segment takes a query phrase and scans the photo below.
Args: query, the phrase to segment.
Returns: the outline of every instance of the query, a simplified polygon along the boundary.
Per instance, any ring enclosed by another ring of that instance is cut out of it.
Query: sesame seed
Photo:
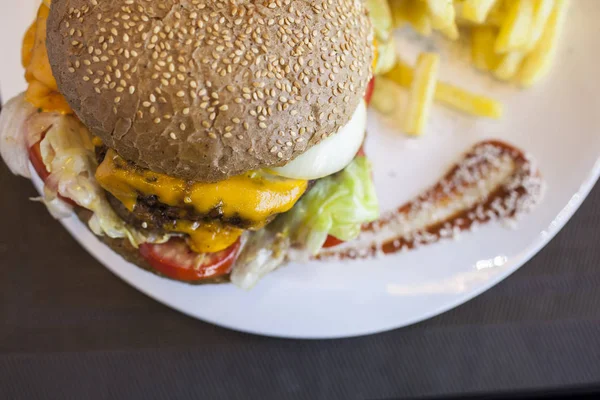
[[[364,46],[371,34],[366,29],[368,18],[363,9],[350,0],[318,2],[309,6],[309,12],[297,8],[297,2],[268,0],[263,5],[275,11],[267,16],[253,8],[233,4],[227,7],[198,0],[184,2],[171,9],[171,2],[144,0],[122,0],[120,7],[107,6],[110,13],[105,15],[85,5],[65,19],[62,32],[74,46],[87,70],[81,77],[85,82],[94,81],[94,91],[99,94],[106,90],[133,95],[138,91],[143,108],[135,111],[138,115],[150,114],[153,121],[174,119],[181,130],[188,128],[176,116],[190,115],[192,106],[207,134],[211,138],[245,137],[239,133],[257,125],[262,129],[303,112],[298,104],[324,103],[316,114],[308,113],[306,126],[294,131],[284,124],[274,153],[280,158],[295,143],[309,140],[316,124],[328,119],[336,122],[341,111],[333,109],[335,105],[350,103],[364,88],[370,74],[370,46]],[[138,68],[129,57],[149,60],[147,79],[156,87],[135,86],[133,78]],[[88,31],[84,36],[76,19],[83,18],[91,11],[97,32]],[[209,50],[198,59],[189,55],[203,45]],[[150,15],[169,15],[164,19],[156,22]],[[69,65],[68,72],[75,73],[80,65]],[[200,77],[197,64],[207,68]],[[103,3],[97,0],[87,0],[94,6]],[[166,100],[174,94],[182,101]],[[235,96],[224,96],[223,93],[240,93]],[[232,115],[224,114],[233,106]],[[250,152],[260,151],[256,148],[245,149]]]

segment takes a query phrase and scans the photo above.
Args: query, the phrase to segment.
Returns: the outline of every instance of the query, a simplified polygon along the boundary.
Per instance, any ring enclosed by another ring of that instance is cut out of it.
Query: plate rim
[[[81,229],[90,230],[75,217],[59,220],[72,237],[105,268],[132,287],[154,300],[185,315],[223,328],[255,335],[289,339],[307,339],[311,340],[347,338],[376,334],[412,325],[449,311],[469,301],[498,284],[527,263],[551,241],[573,216],[583,203],[600,177],[600,156],[596,155],[595,161],[592,155],[588,161],[593,161],[593,165],[579,175],[579,185],[563,193],[568,197],[555,208],[546,224],[540,224],[531,240],[514,254],[502,268],[475,286],[459,293],[453,293],[451,298],[426,310],[402,319],[400,323],[390,318],[373,328],[362,325],[358,329],[354,326],[346,327],[345,332],[340,329],[331,334],[320,334],[286,331],[282,329],[276,331],[268,324],[264,330],[253,326],[245,328],[243,320],[233,321],[224,321],[212,316],[199,316],[196,309],[177,306],[176,298],[165,296],[159,291],[153,292],[152,287],[135,279],[140,275],[132,275],[129,270],[123,267],[139,269],[135,265],[123,260],[128,265],[118,264],[111,266],[101,257],[106,249],[114,252],[90,232],[93,237],[93,241],[86,239],[88,235],[80,236]],[[34,177],[40,179],[33,173],[32,182],[37,187]],[[144,273],[151,273],[139,270]]]
[[[410,326],[442,314],[466,303],[492,288],[510,276],[528,262],[548,244],[566,225],[588,197],[591,191],[600,178],[600,156],[598,156],[591,170],[580,185],[578,190],[570,196],[570,200],[556,215],[545,230],[541,231],[536,240],[532,242],[510,261],[505,266],[505,270],[491,277],[475,289],[456,295],[455,299],[401,323],[392,323],[372,329],[360,329],[344,334],[315,334],[273,333],[251,328],[246,328],[209,317],[200,317],[176,305],[167,298],[163,299],[138,284],[117,268],[108,266],[106,262],[100,258],[95,249],[81,238],[76,231],[82,226],[87,229],[81,221],[74,216],[58,220],[77,242],[82,247],[105,268],[132,287],[152,299],[174,310],[194,319],[234,331],[267,337],[296,340],[319,340],[353,338],[378,334]],[[43,184],[30,163],[31,180],[37,191],[41,190]],[[114,254],[114,251],[104,244],[94,235],[96,244],[104,247]],[[128,261],[123,259],[124,263],[131,264],[134,268],[139,268]],[[186,285],[178,282],[177,284]]]

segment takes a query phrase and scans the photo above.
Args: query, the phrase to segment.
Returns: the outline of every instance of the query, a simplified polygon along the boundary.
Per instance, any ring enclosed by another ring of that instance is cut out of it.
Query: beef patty
[[[193,222],[213,222],[218,221],[223,224],[243,229],[250,229],[253,223],[238,216],[225,216],[220,208],[216,207],[207,214],[200,214],[192,207],[187,206],[181,207],[170,206],[160,202],[156,196],[152,195],[139,195],[133,212],[126,208],[124,204],[110,193],[106,192],[107,199],[114,210],[124,221],[131,225],[140,229],[150,230],[154,232],[163,232],[165,226],[173,226],[177,220],[187,220]],[[103,161],[108,149],[106,146],[96,147],[96,157],[99,164]],[[315,181],[310,181],[304,195],[311,189]],[[271,222],[277,215],[274,215],[267,220],[267,223]]]
[[[155,231],[162,231],[164,226],[173,226],[177,220],[186,220],[194,222],[209,222],[220,221],[222,224],[248,230],[251,226],[251,221],[244,220],[238,217],[231,217],[225,218],[216,208],[213,213],[200,215],[190,208],[183,208],[170,206],[163,203],[159,202],[156,196],[139,196],[133,211],[126,208],[124,204],[111,194],[106,192],[107,199],[114,210],[125,222],[135,227]]]

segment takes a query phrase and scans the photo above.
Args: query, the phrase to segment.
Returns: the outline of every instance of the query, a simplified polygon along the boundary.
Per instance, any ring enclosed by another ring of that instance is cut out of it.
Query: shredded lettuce
[[[13,174],[22,176],[28,178],[30,177],[26,135],[24,134],[26,122],[32,114],[36,113],[36,108],[26,101],[23,94],[21,94],[8,101],[4,106],[0,115],[0,154],[7,165]]]
[[[351,241],[359,236],[362,224],[376,220],[379,216],[379,208],[368,160],[364,157],[358,157],[341,172],[317,181],[314,187],[287,213],[281,216],[263,230],[251,234],[231,274],[231,279],[234,284],[244,289],[250,289],[265,275],[282,265],[287,258],[299,261],[307,261],[321,250],[328,236],[331,235],[343,241]]]
[[[94,148],[89,130],[75,117],[56,113],[40,112],[24,99],[24,95],[19,95],[8,102],[0,115],[0,154],[13,173],[30,178],[29,158],[28,148],[42,139],[40,143],[40,150],[43,162],[50,174],[44,184],[44,197],[32,199],[43,202],[55,218],[62,218],[71,215],[71,209],[61,198],[66,198],[94,213],[88,223],[91,230],[98,235],[105,235],[112,238],[127,238],[134,247],[146,242],[158,243],[167,241],[169,237],[165,235],[146,234],[125,223],[115,212],[110,205],[103,190],[94,178],[97,165]]]
[[[314,187],[305,195],[287,215],[289,227],[294,245],[306,250],[311,255],[315,255],[320,251],[329,234],[343,241],[349,241],[357,238],[360,233],[362,224],[376,220],[379,216],[379,207],[374,185],[371,176],[371,170],[370,165],[366,157],[357,157],[340,173],[324,178],[316,182]]]
[[[263,277],[283,264],[290,249],[290,242],[289,238],[276,220],[276,226],[270,226],[259,231],[250,234],[248,240],[244,242],[243,250],[236,262],[230,276],[231,282],[242,289],[249,290]]]
[[[393,19],[391,10],[387,0],[367,0],[366,4],[375,33],[377,37],[380,41],[387,41],[390,37],[393,26]]]
[[[134,247],[146,242],[162,242],[169,240],[167,236],[150,235],[140,231],[127,224],[117,215],[108,202],[103,189],[97,182],[94,175],[97,167],[94,148],[89,130],[77,119],[71,116],[56,115],[40,144],[40,148],[43,161],[50,173],[45,185],[45,202],[50,205],[56,198],[58,193],[62,196],[73,200],[76,204],[93,212],[92,216],[88,223],[91,230],[98,235],[106,235],[112,238],[127,238]]]

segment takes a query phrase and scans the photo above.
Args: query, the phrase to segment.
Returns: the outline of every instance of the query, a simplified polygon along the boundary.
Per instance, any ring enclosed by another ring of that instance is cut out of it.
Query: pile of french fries
[[[451,40],[457,40],[461,34],[470,37],[472,63],[477,69],[488,72],[500,80],[517,84],[521,87],[529,87],[540,81],[552,65],[561,31],[565,18],[569,0],[367,0],[375,28],[378,51],[376,91],[374,98],[374,107],[390,113],[391,106],[383,104],[391,84],[400,86],[409,90],[409,103],[404,109],[404,129],[406,133],[416,135],[423,133],[431,104],[436,101],[450,107],[478,117],[497,118],[502,117],[502,105],[489,97],[474,94],[438,80],[439,58],[436,54],[426,53],[420,55],[414,68],[405,63],[396,52],[392,34],[393,29],[409,25],[420,34],[428,36],[437,31]]]

